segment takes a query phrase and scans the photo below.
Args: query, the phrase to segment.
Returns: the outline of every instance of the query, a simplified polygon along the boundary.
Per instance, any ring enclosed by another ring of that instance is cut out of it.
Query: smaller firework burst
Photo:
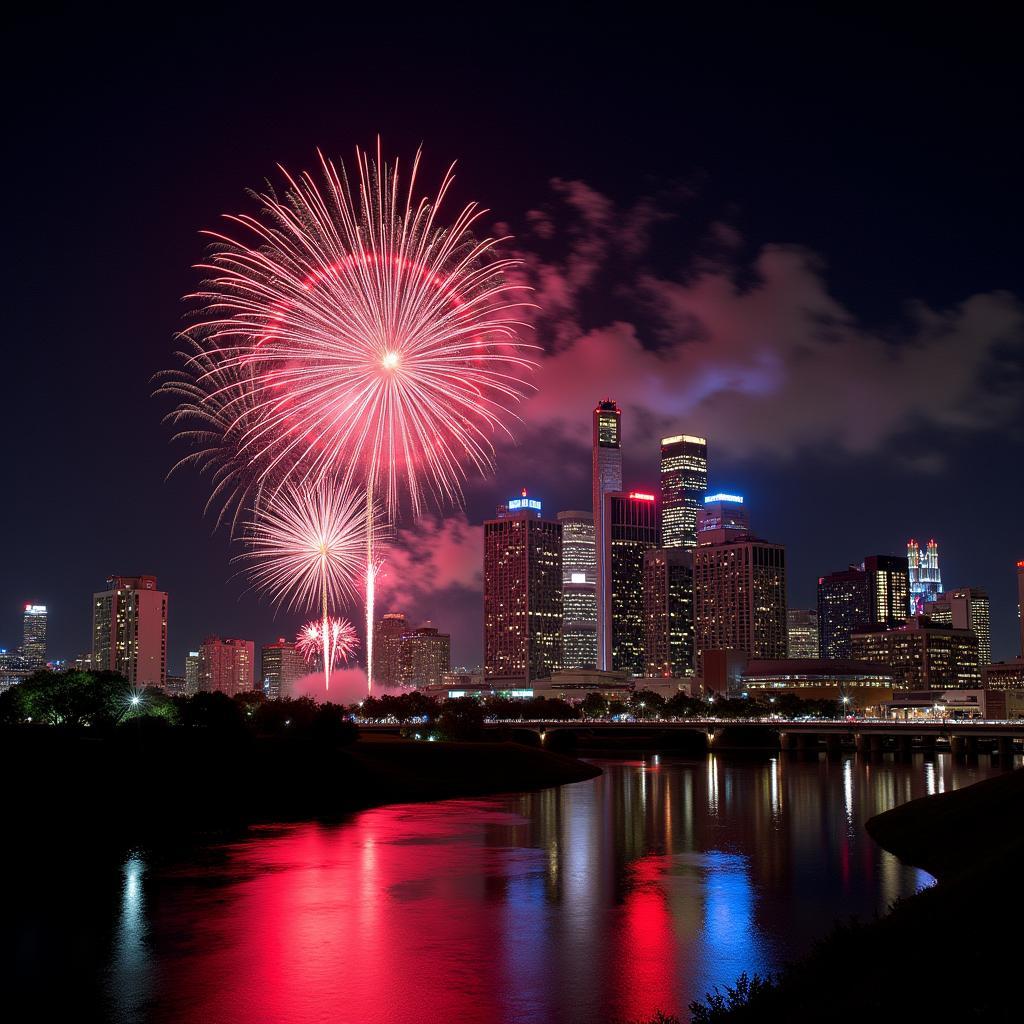
[[[353,624],[344,618],[330,617],[326,620],[327,626],[325,631],[323,621],[313,620],[302,627],[296,638],[296,649],[312,668],[319,658],[326,667],[328,675],[331,670],[348,661],[358,645],[358,637]]]

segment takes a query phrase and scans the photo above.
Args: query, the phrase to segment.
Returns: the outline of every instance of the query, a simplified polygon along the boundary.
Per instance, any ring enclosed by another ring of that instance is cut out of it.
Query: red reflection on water
[[[631,871],[633,885],[625,900],[619,947],[615,960],[617,964],[617,988],[621,994],[620,1014],[628,1020],[649,1018],[655,1011],[679,1005],[673,969],[675,948],[671,916],[662,882],[665,873],[670,867],[670,858],[662,856],[649,856],[633,863]]]

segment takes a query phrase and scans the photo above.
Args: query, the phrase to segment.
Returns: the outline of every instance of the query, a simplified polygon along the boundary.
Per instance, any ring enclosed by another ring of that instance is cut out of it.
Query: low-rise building
[[[768,698],[790,694],[805,700],[832,700],[846,705],[849,710],[864,710],[878,707],[893,699],[894,673],[887,665],[851,659],[798,659],[754,660],[749,662],[741,677],[744,689],[751,698]]]
[[[987,689],[994,690],[1024,690],[1024,658],[1017,658],[1010,661],[998,662],[983,666],[982,671],[983,686]]]
[[[925,615],[909,617],[903,625],[891,628],[880,625],[865,627],[853,633],[851,639],[853,659],[883,664],[892,670],[895,688],[915,690],[973,689],[981,687],[981,673],[978,663],[978,640],[973,631],[934,623]]]

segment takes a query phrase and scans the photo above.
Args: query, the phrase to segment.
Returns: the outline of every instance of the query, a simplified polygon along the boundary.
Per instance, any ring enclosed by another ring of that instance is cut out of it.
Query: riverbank
[[[879,843],[906,863],[923,868],[935,876],[938,884],[896,904],[889,914],[871,923],[853,923],[837,927],[808,957],[786,969],[775,983],[713,1008],[704,1003],[692,1014],[695,1024],[732,1021],[897,1021],[939,1019],[999,1021],[1019,1019],[1019,943],[1006,937],[1017,932],[1024,903],[1018,875],[1024,858],[1024,769],[958,790],[917,799],[869,819],[865,829]]]
[[[338,818],[359,809],[388,804],[539,789],[594,778],[601,770],[574,758],[514,743],[430,742],[389,738],[362,738],[348,745],[315,743],[306,738],[258,737],[173,728],[137,734],[127,728],[105,737],[42,728],[6,730],[0,738],[0,770],[7,781],[3,815],[11,835],[20,837],[18,842],[3,844],[3,859],[33,859],[65,849],[66,836],[74,836],[79,855],[142,844],[184,841],[207,832],[226,833],[259,822]]]

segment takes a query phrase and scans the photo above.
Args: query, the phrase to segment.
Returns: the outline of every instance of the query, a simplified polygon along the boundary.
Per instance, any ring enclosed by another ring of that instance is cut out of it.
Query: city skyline
[[[358,50],[342,67],[314,57],[327,42],[305,39],[303,75],[275,67],[265,102],[252,104],[242,58],[257,29],[208,18],[201,41],[188,23],[172,20],[145,51],[126,44],[119,26],[26,18],[15,29],[30,54],[44,41],[48,60],[8,66],[13,131],[31,153],[48,151],[55,108],[66,150],[76,153],[76,191],[88,200],[63,208],[68,168],[62,161],[24,162],[10,169],[22,201],[10,213],[12,311],[11,389],[4,412],[18,483],[0,512],[6,567],[0,585],[0,646],[16,647],[24,602],[46,603],[51,653],[72,656],[89,646],[80,603],[110,572],[155,573],[171,595],[169,667],[176,672],[207,631],[269,639],[297,628],[228,577],[228,539],[203,517],[204,484],[184,473],[165,480],[171,457],[161,404],[148,398],[152,374],[167,366],[204,243],[196,231],[244,203],[244,189],[274,174],[276,163],[302,167],[315,147],[342,157],[381,134],[390,151],[410,158],[421,141],[431,174],[457,156],[455,195],[488,197],[492,227],[511,232],[537,291],[538,393],[523,405],[518,445],[498,444],[496,477],[466,487],[466,520],[399,524],[400,544],[436,536],[434,560],[405,549],[391,553],[395,604],[416,620],[450,613],[454,661],[480,661],[479,585],[465,555],[496,500],[526,484],[553,510],[589,508],[589,412],[608,393],[624,410],[624,482],[658,494],[658,443],[681,432],[709,439],[711,487],[745,494],[758,513],[759,531],[786,546],[790,604],[813,607],[817,577],[871,552],[901,554],[909,537],[938,540],[945,586],[983,588],[991,598],[994,658],[1017,650],[1013,565],[1024,557],[1020,530],[978,531],[975,505],[987,494],[1018,510],[1024,501],[1021,389],[1024,338],[1017,239],[1024,221],[1019,148],[1008,132],[1010,62],[968,30],[878,21],[852,27],[809,15],[771,34],[780,50],[768,64],[759,35],[729,41],[729,60],[679,59],[673,43],[662,42],[641,100],[607,71],[619,58],[609,42],[544,44],[551,66],[507,95],[473,95],[453,68],[438,68],[428,84],[401,67],[366,101],[372,63]],[[231,118],[196,118],[209,99],[206,84],[155,69],[202,61],[213,51],[223,63],[218,102]],[[98,453],[102,444],[130,469],[133,509],[106,500]],[[89,432],[75,428],[76,398],[85,395],[116,410]],[[600,115],[601,132],[566,118],[546,76],[557,76],[559,95]],[[862,47],[871,45],[886,73],[862,79]],[[963,103],[968,80],[971,116],[947,132],[948,111]],[[518,140],[514,175],[498,154],[511,135]],[[74,508],[40,496],[97,493]],[[838,53],[817,43],[843,34]],[[423,587],[404,570],[425,567]],[[188,146],[173,127],[190,124]]]

